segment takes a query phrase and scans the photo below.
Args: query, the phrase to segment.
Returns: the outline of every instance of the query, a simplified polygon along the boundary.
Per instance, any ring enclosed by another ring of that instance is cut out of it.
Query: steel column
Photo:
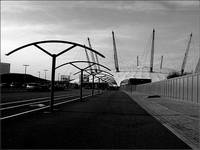
[[[54,102],[54,92],[55,88],[54,90],[55,76],[55,71],[56,59],[56,55],[54,55],[56,54],[52,55],[52,68],[51,83],[51,96],[50,107],[50,111],[53,112]]]
[[[92,74],[92,97],[94,94],[94,74]]]
[[[82,93],[83,79],[83,69],[81,69],[81,73],[80,82],[80,101],[83,101],[82,97]]]

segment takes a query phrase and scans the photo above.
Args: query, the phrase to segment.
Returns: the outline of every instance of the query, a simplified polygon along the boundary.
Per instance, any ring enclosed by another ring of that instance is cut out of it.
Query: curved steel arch
[[[97,71],[100,71],[96,73],[102,73],[103,72],[109,74],[111,76],[112,76],[114,75],[106,71],[99,69],[98,68]],[[89,70],[94,70],[95,72],[96,69],[86,69]]]
[[[97,78],[102,78],[107,77],[107,78],[115,80],[113,77],[108,74],[100,74],[101,72],[98,74],[93,75]],[[92,74],[86,71],[89,75],[87,76],[91,76]],[[96,76],[98,75],[104,75],[102,76]]]
[[[97,74],[95,74],[95,77],[101,77],[99,78],[109,77],[109,78],[114,80],[113,76],[112,76],[108,74],[102,73],[104,72],[100,72]],[[93,74],[89,74],[88,76],[89,76]],[[99,75],[104,75],[102,76]],[[87,73],[88,73],[88,72],[87,71]]]
[[[102,78],[106,77],[110,77],[109,78],[114,80],[113,76],[111,76],[108,74],[97,74],[100,75],[104,75],[102,76],[97,76]]]
[[[111,73],[107,72],[107,71],[101,70],[101,72],[98,72],[96,74],[92,74],[92,73],[88,72],[90,69],[84,70],[85,72],[87,72],[89,75],[88,76],[92,75],[95,76],[96,78],[103,78],[103,77],[108,77],[110,80],[112,79],[113,80],[115,81],[115,79],[114,79],[113,75]],[[103,77],[100,77],[96,75],[105,75]],[[80,73],[78,72],[73,75],[77,74],[77,73]],[[96,70],[96,69],[92,69],[92,70]],[[105,73],[108,73],[108,74],[105,74]],[[105,73],[102,72],[105,72]],[[103,73],[103,74],[102,73]]]
[[[108,83],[113,84],[108,78],[106,79],[99,77],[95,77],[98,78],[103,81]]]
[[[96,73],[102,73],[103,72],[109,74],[111,76],[112,76],[114,75],[106,71],[99,69],[97,69],[98,72],[99,71],[101,71]],[[85,69],[85,71],[87,71],[94,70],[95,71],[97,70],[96,69]],[[80,71],[73,74],[74,75],[75,75],[79,73],[80,73]],[[99,75],[101,74],[97,74]],[[87,72],[87,73],[88,73],[89,72]]]
[[[117,82],[112,78],[109,77],[109,76],[106,76],[102,77],[102,79],[107,80],[109,80],[111,82]]]
[[[103,77],[107,76],[108,78],[109,76],[111,80],[111,77],[114,81],[116,79],[114,79],[112,74],[106,71],[102,70],[100,70],[100,72],[95,73],[97,74],[94,74],[94,76],[98,78],[98,77],[101,78],[103,78],[96,75],[104,75]],[[88,73],[89,75],[87,76],[93,75],[92,73],[88,72],[89,70],[90,72],[90,69],[86,69],[88,70],[82,70]],[[80,71],[74,74],[75,75],[79,73],[80,73]],[[96,70],[97,69],[92,69],[92,70]],[[99,69],[97,70],[99,71]],[[103,73],[104,74],[102,74],[102,73]],[[106,73],[108,74],[105,74]]]
[[[77,46],[81,47],[85,49],[87,49],[99,55],[104,58],[105,58],[105,56],[91,48],[87,47],[84,45],[79,44],[74,42],[65,41],[57,40],[48,40],[44,41],[40,41],[27,44],[17,48],[10,52],[6,54],[8,56],[15,52],[16,52],[22,49],[30,46],[34,46],[48,55],[52,57],[52,67],[51,84],[51,94],[50,107],[51,111],[53,111],[54,101],[54,91],[55,75],[55,70],[56,60],[57,56],[59,56],[63,54],[68,51]],[[57,54],[52,54],[41,47],[38,45],[43,43],[60,43],[71,44],[72,46],[67,48],[67,49],[64,50]],[[110,69],[102,65],[102,67],[106,68],[106,69],[110,70]],[[71,63],[71,65],[72,65],[78,68],[78,67]],[[101,64],[96,64],[99,65]]]
[[[56,69],[57,69],[65,65],[69,64],[73,65],[71,64],[78,63],[90,63],[94,65],[98,65],[110,71],[112,71],[107,67],[105,66],[94,62],[86,61],[71,61],[73,62],[68,62],[60,65],[55,68]],[[87,66],[86,68],[88,68]],[[83,70],[84,70],[84,69],[83,68]]]
[[[73,46],[63,51],[66,52],[73,48],[77,46],[88,49],[89,50],[99,55],[104,58],[105,58],[105,56],[91,48],[87,47],[88,46],[83,45],[73,42],[58,40],[46,40],[44,41],[40,41],[27,44],[23,46],[17,48],[10,52],[6,54],[8,56],[15,52],[20,50],[21,49],[31,46],[35,46],[44,52],[51,56],[54,55],[50,53],[43,49],[39,46],[36,44],[51,43],[60,43],[69,44],[73,45]],[[64,52],[60,52],[62,53],[57,54],[57,56],[62,54]]]

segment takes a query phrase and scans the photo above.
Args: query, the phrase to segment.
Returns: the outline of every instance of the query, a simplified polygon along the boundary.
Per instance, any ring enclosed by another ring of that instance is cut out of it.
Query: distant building
[[[0,62],[0,74],[3,74],[10,73],[10,64],[8,63],[4,63]]]
[[[89,81],[89,76],[85,74],[83,74],[83,83],[88,83]],[[81,80],[81,76],[79,76],[79,84]]]
[[[70,76],[68,75],[61,75],[61,81],[65,81],[69,82],[70,78]]]

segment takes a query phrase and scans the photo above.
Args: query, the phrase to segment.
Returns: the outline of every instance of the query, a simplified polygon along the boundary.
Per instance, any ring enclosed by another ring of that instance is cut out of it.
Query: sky
[[[47,78],[50,79],[51,75],[51,58],[47,55],[33,46],[25,48],[9,56],[5,56],[5,54],[21,46],[34,42],[48,40],[61,40],[74,42],[87,45],[88,46],[87,38],[89,37],[91,42],[92,48],[106,56],[106,58],[102,58],[98,57],[101,64],[105,65],[114,71],[115,70],[113,56],[112,31],[114,31],[115,35],[120,71],[131,71],[136,69],[136,58],[139,56],[140,65],[149,66],[152,35],[153,27],[155,30],[155,47],[154,68],[159,68],[160,62],[160,57],[164,55],[163,68],[167,68],[180,70],[190,33],[193,33],[192,40],[186,66],[186,71],[194,71],[196,65],[200,54],[200,14],[199,1],[195,0],[181,1],[173,1],[168,1],[1,1],[1,62],[6,62],[11,64],[11,73],[24,73],[24,64],[30,65],[27,68],[27,73],[36,76],[40,73],[40,77],[44,78],[44,70],[47,69]],[[77,47],[58,57],[56,62],[56,66],[68,62],[78,60],[87,60],[84,49]],[[50,52],[55,54],[60,52],[70,46],[69,44],[41,44],[41,46]],[[71,66],[65,66],[55,71],[57,79],[58,75],[73,74],[79,70]],[[84,64],[79,67],[83,67],[88,64]]]

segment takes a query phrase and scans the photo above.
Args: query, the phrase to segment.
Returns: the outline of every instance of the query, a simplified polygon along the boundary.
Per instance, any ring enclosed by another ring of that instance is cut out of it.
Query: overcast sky
[[[36,48],[30,47],[17,52],[9,56],[5,56],[5,54],[20,46],[33,42],[45,40],[63,40],[75,42],[88,45],[87,40],[89,36],[93,48],[106,56],[105,60],[100,58],[100,62],[112,69],[114,69],[112,37],[112,30],[115,32],[120,70],[134,70],[136,65],[136,57],[139,56],[141,64],[148,66],[151,47],[152,30],[155,28],[155,53],[154,66],[159,68],[160,58],[162,54],[164,57],[163,68],[170,68],[180,70],[190,33],[193,33],[192,42],[186,67],[186,71],[194,70],[200,54],[200,33],[199,29],[200,25],[200,16],[199,1],[193,1],[190,0],[186,1],[100,1],[42,1],[1,1],[1,61],[11,63],[11,72],[24,73],[24,69],[23,64],[28,64],[27,73],[38,76],[38,71],[42,72],[40,77],[44,77],[44,69],[49,69],[48,78],[50,78],[51,62],[51,58]],[[84,50],[80,48],[76,48],[57,58],[57,65],[74,60],[86,60],[86,56]],[[42,46],[52,53],[57,53],[71,45],[51,44]],[[56,74],[67,74],[77,72],[73,67],[67,66],[57,70]]]

